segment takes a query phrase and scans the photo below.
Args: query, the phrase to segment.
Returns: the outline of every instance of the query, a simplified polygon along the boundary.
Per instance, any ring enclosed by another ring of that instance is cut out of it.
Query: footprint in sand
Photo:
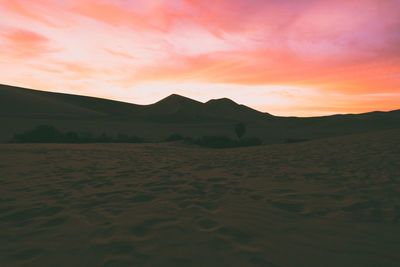
[[[43,250],[38,248],[34,248],[30,249],[26,249],[19,252],[13,255],[12,258],[19,260],[24,260],[31,259],[37,256],[43,252]]]
[[[113,240],[103,243],[97,243],[92,245],[89,249],[87,253],[90,257],[96,258],[100,256],[105,259],[108,260],[100,266],[135,266],[144,264],[150,257],[147,255],[140,253],[136,250],[133,242],[129,240]],[[121,259],[121,257],[127,258],[127,260]]]
[[[137,203],[144,202],[148,202],[154,200],[156,197],[152,195],[148,195],[144,194],[143,195],[139,195],[135,196],[129,200],[132,202]]]
[[[155,228],[159,228],[161,224],[169,224],[173,223],[177,220],[176,219],[170,218],[149,218],[151,219],[147,219],[142,222],[135,225],[131,228],[131,232],[134,236],[142,238],[149,236],[153,232]]]
[[[174,258],[170,260],[171,265],[174,266],[189,266],[193,264],[193,261],[189,259],[183,258]]]
[[[218,222],[211,219],[210,219],[204,218],[206,219],[202,219],[198,221],[197,220],[197,224],[200,230],[203,231],[211,231],[216,230],[217,225],[218,227]]]
[[[302,203],[283,202],[280,202],[274,201],[276,202],[271,202],[274,206],[282,210],[289,212],[299,212],[303,210],[303,208],[304,204]]]
[[[251,198],[253,198],[251,199],[258,201],[256,200],[261,200],[265,198],[263,195],[254,194],[249,197]]]
[[[253,189],[242,187],[234,187],[232,191],[233,191],[233,194],[240,195],[244,193],[245,194],[256,191]]]
[[[182,201],[182,202],[178,204],[180,208],[188,208],[197,207],[204,211],[208,212],[213,213],[217,212],[219,210],[219,206],[216,203],[207,201],[201,201],[185,200],[187,201]]]
[[[108,238],[112,236],[117,230],[117,227],[112,225],[110,226],[103,226],[99,229],[95,231],[94,230],[93,236],[101,238]]]
[[[220,235],[231,238],[237,242],[240,243],[246,243],[250,242],[253,238],[253,235],[250,233],[237,228],[231,227],[227,227],[223,226],[225,227],[220,227],[217,231]]]
[[[278,267],[281,265],[278,265],[274,264],[269,261],[268,261],[262,257],[258,256],[256,256],[249,259],[250,264],[251,263],[258,266],[265,266],[274,267]]]
[[[39,208],[29,208],[21,211],[17,211],[1,218],[0,217],[0,221],[10,221],[16,223],[20,223],[29,222],[29,221],[38,217],[50,217],[55,215],[64,210],[64,208],[57,206],[53,207]]]
[[[58,226],[64,224],[68,219],[69,218],[65,216],[63,217],[59,217],[48,220],[48,221],[40,226],[41,227],[43,228],[52,227]]]
[[[221,177],[218,177],[214,178],[210,178],[206,180],[209,182],[222,182],[228,180],[225,178]]]

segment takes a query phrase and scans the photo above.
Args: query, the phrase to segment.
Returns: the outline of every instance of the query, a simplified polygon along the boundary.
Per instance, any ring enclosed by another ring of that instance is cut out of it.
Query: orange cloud
[[[112,55],[118,56],[129,59],[134,59],[134,57],[126,53],[118,51],[113,51],[115,50],[105,48],[104,50],[108,53]]]
[[[141,31],[145,30],[158,31],[168,31],[172,23],[179,15],[179,13],[169,9],[165,1],[140,1],[130,2],[91,0],[83,1],[73,0],[68,7],[71,12],[93,19],[97,21],[115,26],[122,26]],[[135,3],[141,3],[137,6],[134,6]]]
[[[59,28],[63,24],[69,24],[71,21],[71,19],[65,16],[54,16],[55,13],[59,15],[64,12],[63,7],[58,4],[58,1],[42,0],[7,0],[0,3],[0,8],[4,9],[8,12],[30,21],[38,22],[44,25],[51,27],[55,27]]]
[[[58,50],[51,46],[51,41],[46,37],[40,34],[30,31],[22,29],[5,29],[0,32],[1,37],[4,41],[2,47],[2,57],[12,57],[18,59],[25,58],[38,57],[44,54],[50,53],[58,51]]]
[[[261,85],[278,84],[309,87],[349,94],[388,92],[393,93],[398,92],[400,85],[399,75],[400,71],[400,60],[383,60],[375,62],[363,62],[359,63],[339,62],[328,64],[318,61],[312,61],[297,57],[290,52],[280,51],[261,51],[222,53],[210,54],[188,57],[174,54],[167,63],[156,66],[147,66],[137,70],[131,77],[132,82],[137,81],[144,81],[159,80],[171,82],[188,81],[199,81],[213,83],[225,83],[249,85]]]
[[[111,0],[70,0],[64,1],[42,0],[9,0],[0,2],[0,11],[4,19],[0,23],[0,64],[6,64],[0,76],[2,83],[14,84],[21,81],[29,88],[29,80],[35,88],[42,81],[53,81],[62,91],[62,86],[81,93],[99,95],[114,95],[114,99],[150,97],[137,91],[136,86],[157,83],[174,84],[191,83],[202,84],[213,89],[199,91],[193,95],[216,95],[221,88],[212,86],[222,84],[232,89],[241,86],[249,92],[240,95],[251,102],[244,104],[262,106],[258,102],[260,97],[246,98],[264,86],[299,87],[314,93],[318,92],[313,99],[294,91],[290,94],[282,94],[278,104],[289,106],[295,114],[297,109],[312,113],[344,110],[359,110],[393,108],[399,107],[393,99],[399,100],[400,76],[400,2],[396,0],[328,0],[324,1],[310,0],[267,1],[263,0],[137,0],[133,1]],[[343,102],[345,106],[333,103],[326,99],[328,95]],[[304,97],[305,101],[301,106],[287,104]],[[114,85],[125,89],[109,91]],[[160,89],[160,95],[165,95],[164,89]],[[29,64],[23,64],[23,60],[29,60]],[[371,99],[373,94],[378,100]]]
[[[51,24],[49,21],[42,16],[37,14],[35,14],[35,12],[30,11],[29,7],[31,6],[29,4],[26,0],[24,4],[24,2],[12,0],[7,0],[9,1],[4,1],[2,4],[4,8],[15,14],[17,14],[21,16],[42,22],[46,24]]]

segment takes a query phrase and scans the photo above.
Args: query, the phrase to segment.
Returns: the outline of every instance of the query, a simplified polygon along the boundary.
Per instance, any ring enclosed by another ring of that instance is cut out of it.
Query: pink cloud
[[[11,68],[17,73],[23,69],[26,75],[25,83],[40,69],[43,79],[55,79],[61,84],[73,84],[73,88],[78,88],[80,84],[94,83],[102,96],[110,94],[99,83],[113,81],[118,86],[129,88],[135,85],[152,82],[176,83],[181,82],[196,82],[204,84],[227,84],[251,86],[277,85],[310,88],[323,92],[354,96],[354,105],[365,105],[356,101],[357,95],[381,93],[399,93],[400,76],[400,2],[396,0],[329,0],[325,1],[309,0],[268,1],[262,0],[137,0],[133,1],[113,0],[65,0],[61,1],[43,0],[9,0],[0,2],[0,11],[5,19],[0,22],[0,62],[7,62],[9,71],[2,82],[13,82],[16,78],[12,75]],[[21,60],[28,58],[32,64],[22,67]],[[389,106],[395,105],[387,99]]]
[[[10,13],[18,16],[31,22],[38,22],[44,25],[51,27],[55,27],[59,28],[66,25],[70,24],[72,20],[67,16],[63,16],[62,12],[65,12],[65,7],[62,5],[64,1],[38,0],[33,1],[31,0],[8,0],[0,3],[0,9],[2,8]],[[54,15],[57,14],[57,16]]]
[[[104,50],[108,53],[112,55],[121,57],[129,59],[134,59],[135,57],[126,53],[118,51],[113,50],[111,49],[105,48]]]
[[[3,40],[2,45],[2,56],[7,58],[12,57],[17,59],[22,58],[27,58],[38,57],[42,55],[50,53],[57,52],[58,50],[51,46],[51,40],[46,37],[42,35],[28,30],[20,29],[4,29],[0,31],[0,36]]]

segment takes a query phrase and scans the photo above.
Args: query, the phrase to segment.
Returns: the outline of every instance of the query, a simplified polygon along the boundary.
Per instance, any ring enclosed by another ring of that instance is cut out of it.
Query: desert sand
[[[222,149],[207,149],[178,143],[127,144],[0,144],[0,183],[1,187],[0,208],[0,261],[2,266],[400,266],[400,130],[387,131],[317,140],[293,144],[281,144],[244,148]]]

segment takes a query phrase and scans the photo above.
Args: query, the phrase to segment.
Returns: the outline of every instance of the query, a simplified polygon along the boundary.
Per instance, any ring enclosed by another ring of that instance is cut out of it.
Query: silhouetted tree
[[[184,138],[183,136],[177,133],[174,133],[172,134],[168,137],[165,139],[165,141],[170,142],[174,141],[183,140]]]
[[[244,134],[245,134],[246,130],[246,125],[243,123],[239,123],[237,124],[236,124],[235,128],[235,132],[239,139],[241,139]]]

